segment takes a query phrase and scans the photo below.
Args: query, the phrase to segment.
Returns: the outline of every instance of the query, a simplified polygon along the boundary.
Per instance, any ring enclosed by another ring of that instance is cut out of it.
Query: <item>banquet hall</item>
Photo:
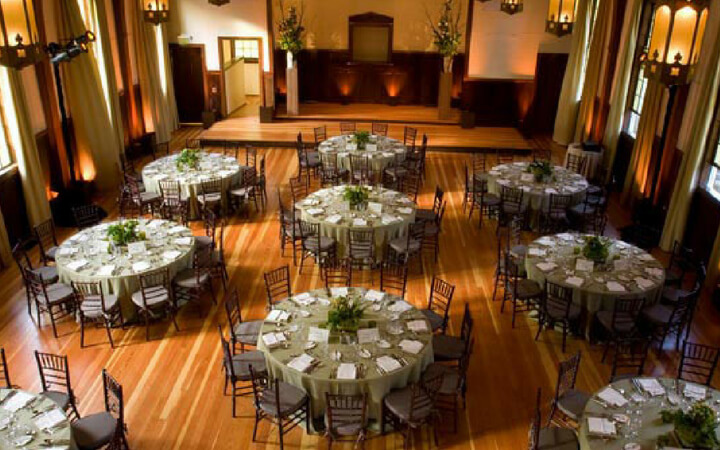
[[[0,0],[0,449],[437,449],[624,450],[720,449],[720,191],[720,2],[705,0]]]

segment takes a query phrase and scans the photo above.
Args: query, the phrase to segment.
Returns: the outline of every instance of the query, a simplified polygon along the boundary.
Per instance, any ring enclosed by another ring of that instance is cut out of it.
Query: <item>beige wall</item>
[[[306,36],[306,47],[313,49],[348,49],[348,17],[352,15],[373,12],[386,15],[394,18],[393,47],[394,51],[433,51],[432,36],[428,22],[427,13],[436,21],[443,0],[304,0]],[[462,7],[461,30],[464,36],[468,0],[457,0],[457,4]],[[281,16],[277,0],[273,4],[273,16],[277,26],[277,18]],[[285,7],[293,4],[298,5],[299,1],[286,0]]]
[[[245,80],[245,64],[243,60],[239,60],[224,71],[225,83],[225,97],[226,107],[224,113],[229,114],[246,103]]]
[[[207,70],[220,70],[218,43],[218,37],[222,36],[231,37],[261,37],[263,41],[264,70],[269,70],[268,50],[266,18],[266,0],[235,0],[230,3],[220,7],[209,4],[207,0],[184,0],[173,2],[173,10],[168,30],[170,42],[177,42],[177,36],[183,34],[189,36],[192,44],[205,44],[205,52]]]
[[[484,3],[475,1],[473,9],[472,32],[469,53],[468,75],[473,78],[502,79],[530,79],[534,77],[538,53],[569,53],[571,36],[559,37],[545,32],[545,23],[548,5],[548,0],[524,0],[524,11],[513,15],[509,15],[499,10],[499,0]]]

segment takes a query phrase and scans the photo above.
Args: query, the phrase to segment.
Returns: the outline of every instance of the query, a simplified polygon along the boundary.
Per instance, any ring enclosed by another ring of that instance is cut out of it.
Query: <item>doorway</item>
[[[227,118],[255,116],[259,115],[259,108],[263,103],[263,64],[262,37],[219,37],[219,51],[221,72],[222,100],[222,115]]]

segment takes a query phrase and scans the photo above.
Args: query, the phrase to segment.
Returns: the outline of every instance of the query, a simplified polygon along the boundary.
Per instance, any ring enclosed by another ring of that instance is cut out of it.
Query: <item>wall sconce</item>
[[[575,14],[576,0],[550,0],[548,12],[548,16],[546,22],[546,31],[559,37],[572,33],[573,27],[575,20]]]
[[[20,69],[38,62],[43,56],[43,45],[38,41],[37,25],[34,10],[33,0],[0,0],[0,65],[16,69]]]
[[[647,78],[654,79],[666,85],[680,85],[687,84],[691,81],[699,56],[708,17],[709,0],[659,0],[654,4],[653,18],[648,51],[640,57],[644,67],[644,73]]]
[[[523,8],[523,0],[501,0],[501,11],[502,11],[510,15],[513,15],[517,13],[522,12]]]
[[[145,21],[153,24],[157,26],[161,23],[168,22],[169,20],[169,9],[167,5],[164,1],[160,0],[149,0],[144,9],[144,17]]]

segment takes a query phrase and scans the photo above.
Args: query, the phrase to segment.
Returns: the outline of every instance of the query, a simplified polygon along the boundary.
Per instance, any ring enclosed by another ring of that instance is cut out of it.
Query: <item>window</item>
[[[96,41],[89,46],[90,50],[96,61],[101,84],[105,99],[106,107],[108,111],[108,116],[112,118],[111,103],[111,92],[109,84],[108,75],[106,71],[106,63],[105,58],[109,56],[111,59],[113,55],[105,55],[103,51],[103,45],[102,36],[98,22],[99,18],[95,0],[77,0],[83,21],[86,28],[94,33]]]
[[[259,59],[259,40],[255,39],[234,39],[234,45],[233,52],[234,50],[233,60],[244,58],[248,62],[257,62]]]
[[[637,134],[639,121],[643,106],[647,87],[647,78],[644,77],[644,71],[642,67],[638,70],[637,78],[631,98],[629,112],[628,121],[626,129],[627,133],[634,138]]]
[[[641,56],[646,53],[649,46],[650,30],[652,27],[652,7],[648,4],[644,9],[641,20],[642,25],[638,37],[638,44],[635,56],[635,63],[632,70],[632,76],[628,92],[627,107],[627,117],[624,131],[629,135],[634,138],[636,137],[648,83],[644,75],[644,69],[640,62]]]
[[[720,200],[720,102],[716,108],[710,135],[708,142],[708,146],[707,150],[709,163],[709,169],[707,173],[708,176],[705,185],[706,190],[717,199]]]
[[[0,167],[1,171],[14,163],[14,149],[21,144],[17,119],[15,113],[15,108],[10,87],[8,75],[8,69],[0,66]]]

